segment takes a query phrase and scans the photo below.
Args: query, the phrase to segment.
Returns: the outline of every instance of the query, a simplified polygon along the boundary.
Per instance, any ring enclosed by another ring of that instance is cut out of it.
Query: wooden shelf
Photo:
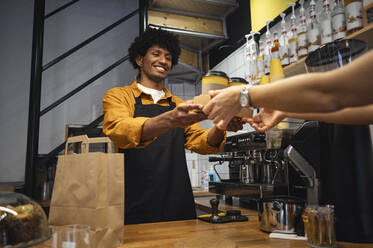
[[[365,41],[367,43],[369,48],[373,48],[373,22],[362,29],[352,34],[345,37],[344,39],[357,39]],[[306,73],[305,61],[306,57],[288,66],[284,67],[284,71],[285,77],[288,77],[293,76],[299,74]]]

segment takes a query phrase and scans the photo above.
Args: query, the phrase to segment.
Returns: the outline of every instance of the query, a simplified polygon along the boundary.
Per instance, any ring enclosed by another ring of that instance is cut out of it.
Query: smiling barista
[[[202,154],[216,153],[223,147],[225,139],[225,132],[214,127],[208,130],[201,128],[198,122],[207,118],[201,111],[202,105],[184,102],[179,98],[171,94],[164,86],[164,80],[172,67],[177,64],[180,53],[179,41],[176,36],[167,31],[156,29],[147,29],[143,34],[136,38],[129,49],[129,59],[135,68],[139,68],[139,73],[135,81],[129,86],[119,87],[111,89],[106,93],[103,99],[104,122],[103,127],[104,133],[113,140],[117,150],[125,154],[125,224],[143,223],[192,219],[196,218],[194,200],[186,163],[185,148]],[[228,130],[235,131],[242,129],[241,119],[234,118],[230,123]]]

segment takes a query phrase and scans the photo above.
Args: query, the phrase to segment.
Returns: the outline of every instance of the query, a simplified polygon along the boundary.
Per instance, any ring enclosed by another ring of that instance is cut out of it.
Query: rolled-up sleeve
[[[103,110],[104,114],[103,131],[114,143],[116,148],[120,148],[124,149],[131,148],[140,148],[145,146],[151,143],[154,139],[145,142],[141,142],[142,129],[145,121],[150,118],[144,117],[139,117],[133,118],[134,112],[134,103],[129,102],[131,97],[128,92],[120,88],[113,88],[106,93],[103,99]]]
[[[195,123],[185,129],[185,140],[186,138],[185,148],[200,154],[215,154],[222,150],[224,146],[226,139],[226,135],[224,135],[224,138],[218,147],[210,145],[208,142],[208,135],[211,129],[207,130],[202,128],[199,124],[200,123]]]

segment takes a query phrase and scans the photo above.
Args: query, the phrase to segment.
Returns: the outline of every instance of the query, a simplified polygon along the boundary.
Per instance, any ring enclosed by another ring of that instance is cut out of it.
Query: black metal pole
[[[68,7],[79,1],[80,0],[73,0],[69,2],[53,11],[45,15],[44,19],[46,19],[54,15]]]
[[[147,15],[148,1],[146,0],[139,0],[139,25],[139,34],[141,34],[146,30],[147,24]]]
[[[32,48],[31,75],[30,84],[29,107],[28,125],[27,146],[26,158],[25,177],[25,194],[31,197],[34,197],[35,165],[38,153],[39,137],[40,112],[41,92],[42,69],[43,47],[44,18],[45,6],[45,0],[34,0],[34,9],[33,32]]]

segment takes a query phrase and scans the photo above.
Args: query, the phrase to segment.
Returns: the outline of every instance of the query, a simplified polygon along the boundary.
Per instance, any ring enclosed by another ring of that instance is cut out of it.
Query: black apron
[[[192,219],[196,218],[194,199],[186,163],[184,146],[185,140],[183,128],[174,128],[169,131],[161,135],[153,142],[144,148],[119,149],[119,152],[125,153],[125,224],[132,224],[180,220]],[[141,96],[136,98],[134,117],[154,117],[171,110],[175,108],[176,104],[171,101],[171,97],[168,98],[170,106],[161,106],[156,104],[142,105]]]

